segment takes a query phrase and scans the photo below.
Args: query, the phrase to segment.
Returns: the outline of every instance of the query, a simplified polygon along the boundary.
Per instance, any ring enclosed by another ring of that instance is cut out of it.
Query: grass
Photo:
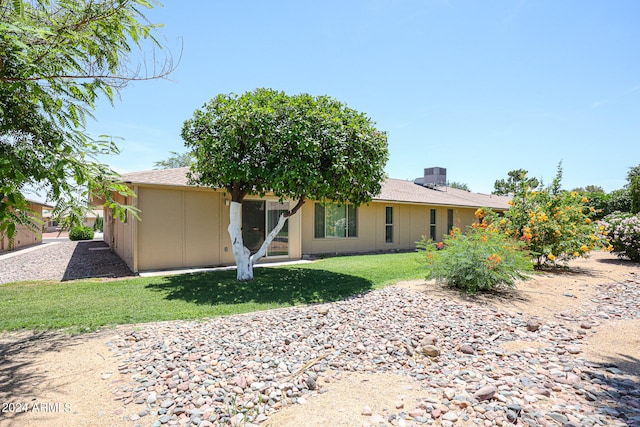
[[[256,269],[254,282],[236,282],[235,271],[225,271],[154,277],[143,277],[112,281],[84,280],[65,282],[19,282],[0,285],[0,330],[32,329],[36,330],[67,329],[73,333],[92,331],[104,326],[181,319],[199,319],[289,306],[338,300],[398,281],[424,277],[425,273],[418,253],[403,253],[329,258],[308,264]]]

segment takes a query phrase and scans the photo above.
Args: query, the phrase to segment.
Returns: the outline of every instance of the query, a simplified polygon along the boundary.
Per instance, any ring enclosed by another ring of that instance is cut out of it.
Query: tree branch
[[[302,207],[306,200],[305,196],[301,196],[296,205],[290,210],[286,213],[284,214],[287,218],[293,215]]]

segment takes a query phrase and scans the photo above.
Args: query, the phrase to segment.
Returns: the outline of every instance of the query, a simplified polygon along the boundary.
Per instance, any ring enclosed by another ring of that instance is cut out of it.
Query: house
[[[62,230],[57,220],[52,217],[53,213],[53,209],[44,209],[42,213],[42,217],[44,222],[44,228],[45,232],[58,232]],[[98,217],[102,217],[103,213],[103,208],[95,208],[88,211],[83,219],[82,226],[86,227],[93,228]]]
[[[306,202],[300,211],[291,217],[269,248],[263,261],[296,260],[308,255],[378,252],[413,250],[424,234],[437,242],[455,226],[464,230],[475,221],[474,211],[479,207],[489,207],[495,210],[507,210],[509,206],[507,197],[469,192],[440,185],[442,177],[428,175],[435,168],[425,169],[425,177],[411,181],[388,179],[383,184],[381,193],[368,204],[357,207],[351,206],[324,205],[311,201]],[[140,221],[128,218],[123,222],[117,220],[106,208],[104,214],[104,239],[134,272],[152,270],[233,265],[234,261],[228,231],[230,197],[224,191],[187,185],[188,167],[130,173],[122,177],[137,196],[129,201],[120,196],[119,202],[132,205],[140,209]],[[263,198],[247,196],[243,203],[243,238],[245,245],[254,252],[263,242],[267,231],[273,228],[281,212],[289,209],[289,202],[282,203],[275,197],[267,195]]]
[[[33,222],[39,231],[35,231],[30,227],[23,225],[17,225],[12,247],[10,246],[8,237],[4,236],[0,237],[0,251],[12,250],[29,245],[38,244],[42,242],[42,237],[41,226],[37,221],[42,219],[43,208],[51,209],[53,207],[38,201],[27,199],[29,203],[30,208],[33,212],[32,218],[33,216],[37,222]]]

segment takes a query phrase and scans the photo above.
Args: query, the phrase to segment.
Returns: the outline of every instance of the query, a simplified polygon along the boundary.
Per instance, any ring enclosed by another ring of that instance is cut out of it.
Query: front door
[[[288,204],[271,201],[270,202],[249,200],[242,203],[242,232],[244,244],[251,252],[252,254],[256,253],[264,242],[267,234],[275,227],[282,212],[288,211]],[[274,239],[267,249],[267,257],[288,257],[288,220],[282,229]]]

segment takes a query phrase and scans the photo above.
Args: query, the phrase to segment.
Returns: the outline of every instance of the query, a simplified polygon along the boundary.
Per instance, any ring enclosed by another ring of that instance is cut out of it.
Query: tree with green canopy
[[[245,281],[253,279],[253,266],[266,252],[268,246],[284,225],[288,218],[296,213],[308,199],[328,203],[359,205],[370,201],[381,189],[381,183],[385,178],[384,167],[388,159],[387,134],[376,129],[373,122],[364,114],[349,108],[340,102],[327,96],[314,96],[303,94],[291,96],[271,89],[257,89],[243,94],[220,94],[195,112],[192,118],[184,122],[182,134],[186,146],[191,149],[196,159],[189,174],[192,183],[217,189],[224,189],[231,196],[229,233],[237,269],[237,280]],[[261,247],[253,255],[244,245],[242,237],[242,202],[247,195],[263,195],[271,192],[282,201],[293,201],[294,207],[280,215],[277,225],[270,231]]]
[[[520,191],[528,189],[535,190],[540,184],[539,180],[535,178],[527,178],[528,171],[523,169],[509,171],[507,180],[501,179],[495,181],[493,194],[506,196],[515,194]]]
[[[194,160],[192,155],[190,152],[180,153],[171,150],[169,158],[155,162],[154,163],[154,169],[167,169],[187,167],[191,166]]]
[[[455,182],[448,182],[447,185],[451,188],[458,189],[466,191],[471,191],[466,183],[457,182],[453,181]]]
[[[128,187],[119,182],[117,173],[97,159],[100,154],[118,154],[118,148],[110,137],[92,138],[86,131],[86,120],[91,117],[98,98],[105,97],[111,102],[129,82],[165,77],[175,68],[169,53],[162,62],[156,59],[162,48],[153,34],[158,26],[149,22],[141,11],[154,6],[146,0],[12,0],[0,0],[0,236],[7,235],[11,241],[19,224],[36,228],[24,193],[30,191],[42,195],[57,204],[54,213],[80,219],[90,197],[103,199],[106,206],[113,209],[116,217],[124,218],[125,212],[134,208],[118,204],[110,194],[132,195]],[[152,44],[153,64],[135,60],[134,53],[146,51],[148,43]]]

